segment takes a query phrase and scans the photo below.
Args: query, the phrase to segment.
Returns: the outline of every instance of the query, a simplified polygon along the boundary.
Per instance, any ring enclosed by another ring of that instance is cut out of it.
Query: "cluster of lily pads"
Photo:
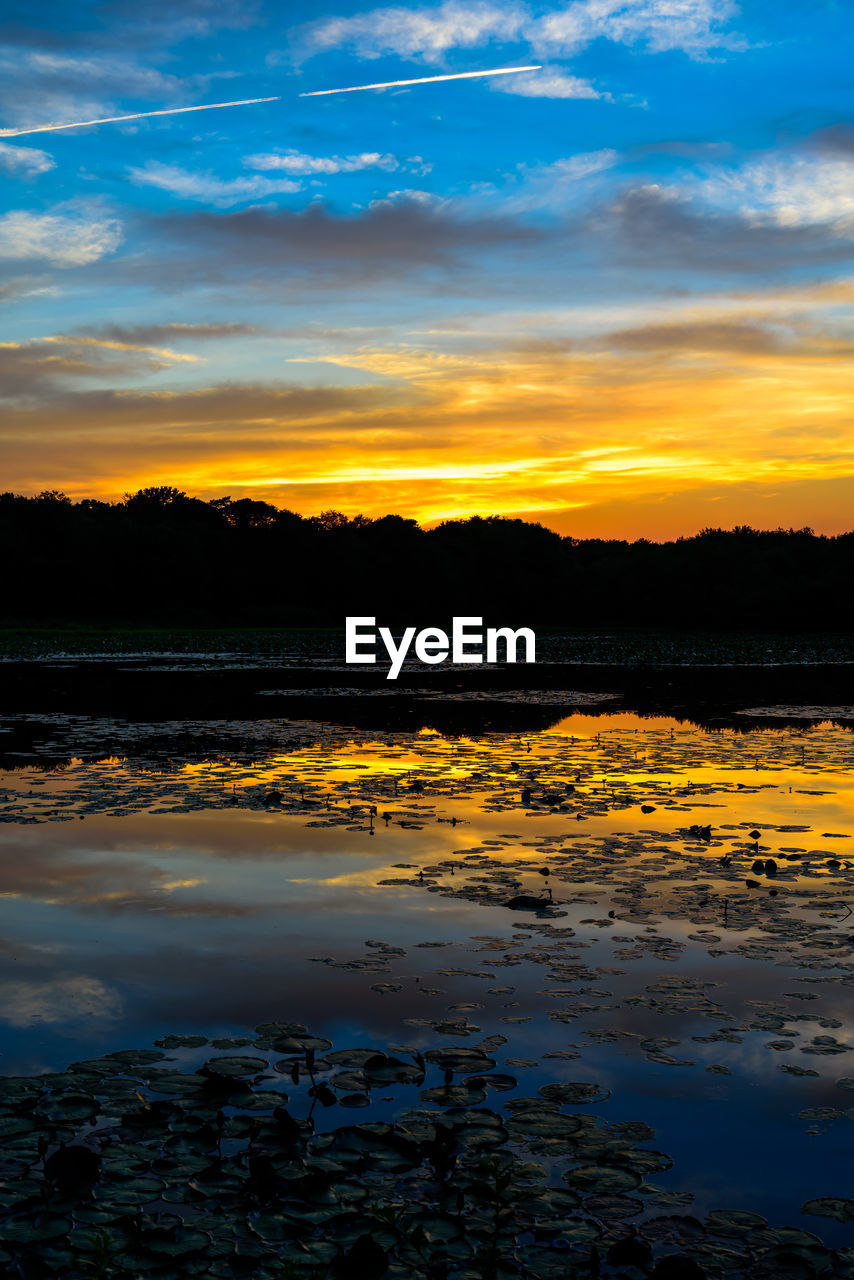
[[[411,733],[380,733],[310,720],[183,720],[147,723],[59,714],[6,716],[4,723],[15,743],[7,742],[3,764],[21,772],[7,774],[0,795],[0,822],[62,821],[86,815],[124,816],[141,812],[182,812],[225,807],[299,814],[318,809],[324,826],[342,825],[355,820],[367,827],[371,808],[391,810],[410,800],[419,803],[423,821],[436,821],[437,806],[478,804],[485,813],[525,810],[535,814],[559,814],[566,823],[605,817],[648,802],[643,814],[706,806],[713,799],[737,796],[743,800],[773,786],[764,777],[745,783],[745,769],[789,777],[796,771],[818,774],[837,770],[850,755],[848,734],[828,728],[782,733],[755,729],[740,735],[653,728],[579,738],[568,732],[543,734],[492,733],[475,740]],[[696,780],[696,773],[711,767],[721,774],[713,782]],[[44,766],[53,758],[60,766],[50,775]]]
[[[608,1095],[594,1080],[551,1080],[526,1098],[508,1069],[537,1067],[525,1057],[494,1058],[505,1038],[490,1035],[468,1048],[440,1043],[482,1034],[468,1014],[517,991],[496,983],[498,968],[537,974],[536,1000],[502,1004],[501,1025],[529,1023],[544,1001],[550,1060],[579,1063],[593,1046],[615,1044],[666,1071],[699,1067],[719,1078],[732,1068],[714,1059],[751,1036],[786,1076],[819,1078],[817,1067],[854,1047],[827,1033],[844,1027],[828,997],[854,985],[851,836],[778,819],[826,792],[798,788],[805,770],[832,778],[840,769],[840,732],[709,737],[658,730],[579,740],[568,734],[458,741],[407,734],[376,736],[294,720],[260,769],[250,757],[273,737],[272,721],[255,723],[243,753],[188,771],[179,762],[203,753],[210,722],[176,722],[168,745],[180,761],[147,752],[157,726],[138,725],[134,760],[103,760],[115,723],[88,724],[91,754],[45,785],[14,778],[0,801],[0,820],[17,823],[231,808],[264,811],[277,822],[398,836],[419,859],[384,869],[380,883],[406,899],[426,892],[482,907],[526,932],[480,935],[460,944],[477,958],[415,972],[404,948],[368,941],[365,958],[312,957],[340,974],[389,976],[371,988],[389,1006],[398,997],[422,1047],[341,1049],[293,1023],[264,1023],[251,1037],[207,1042],[203,1037],[167,1036],[153,1049],[114,1053],[47,1076],[0,1079],[0,1271],[19,1280],[96,1277],[137,1280],[204,1275],[346,1280],[496,1280],[607,1276],[664,1280],[835,1280],[854,1275],[854,1251],[831,1251],[804,1229],[772,1227],[759,1214],[723,1209],[693,1217],[683,1193],[662,1191],[647,1180],[670,1166],[644,1122],[608,1123],[595,1112]],[[778,980],[755,990],[709,980],[706,961],[727,956],[780,970]],[[824,1196],[806,1201],[801,1212],[841,1223],[854,1222],[854,1200]],[[839,1104],[799,1112],[812,1127],[854,1119]],[[446,823],[468,830],[489,819],[466,848],[445,848]],[[437,1017],[435,982],[467,985]],[[55,724],[58,739],[84,732],[72,716]],[[643,969],[684,959],[691,963],[669,976]],[[695,773],[710,764],[720,769],[713,780]],[[578,1041],[557,1040],[574,1023]],[[854,1078],[835,1082],[850,1095]],[[657,931],[669,919],[674,937]]]
[[[589,1110],[608,1095],[593,1081],[551,1081],[531,1097],[517,1097],[515,1078],[498,1071],[487,1042],[472,1048],[338,1049],[294,1022],[259,1025],[254,1037],[212,1042],[219,1053],[194,1069],[166,1053],[206,1046],[203,1036],[169,1036],[156,1049],[120,1051],[44,1076],[0,1079],[0,1131],[3,1137],[0,1189],[0,1262],[7,1276],[163,1280],[192,1276],[361,1280],[546,1280],[604,1275],[661,1280],[805,1280],[854,1276],[854,1249],[832,1251],[803,1229],[772,1227],[758,1214],[721,1209],[700,1218],[659,1211],[670,1202],[647,1178],[672,1166],[669,1157],[648,1145],[656,1134],[643,1122],[609,1123]],[[334,1123],[340,1112],[369,1107],[379,1091],[403,1096],[392,1120]],[[854,1200],[827,1199],[809,1201],[802,1212],[854,1222]]]

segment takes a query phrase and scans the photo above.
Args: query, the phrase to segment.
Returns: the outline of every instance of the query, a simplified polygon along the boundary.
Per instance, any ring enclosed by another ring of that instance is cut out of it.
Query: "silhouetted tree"
[[[388,624],[442,624],[456,614],[482,615],[487,624],[649,627],[849,629],[854,625],[854,531],[831,538],[803,529],[705,528],[698,535],[665,542],[565,538],[540,524],[499,516],[445,520],[429,530],[396,513],[374,518],[328,510],[308,518],[259,499],[225,496],[206,503],[172,486],[154,486],[126,495],[122,502],[73,501],[57,490],[30,497],[0,492],[0,538],[6,554],[0,617],[6,622],[151,623],[221,625],[340,625],[347,614],[372,614]]]

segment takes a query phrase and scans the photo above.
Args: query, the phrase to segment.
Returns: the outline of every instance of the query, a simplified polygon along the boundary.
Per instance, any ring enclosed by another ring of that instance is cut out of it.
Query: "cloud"
[[[155,356],[168,362],[195,363],[199,358],[193,355],[178,353],[165,347],[98,336],[77,335],[70,334],[44,337],[42,342],[70,347],[78,351],[91,348],[101,351],[130,352]]]
[[[0,259],[22,260],[43,259],[61,268],[69,268],[90,264],[114,251],[122,240],[122,226],[116,219],[93,216],[87,217],[85,212],[38,214],[18,209],[0,216]]]
[[[297,36],[298,42],[309,55],[333,48],[350,47],[362,58],[375,58],[388,53],[417,58],[427,62],[438,61],[448,49],[477,47],[492,40],[508,41],[518,39],[526,19],[526,11],[520,5],[494,5],[485,0],[473,3],[447,0],[435,8],[411,9],[397,6],[379,9],[347,18],[322,19],[301,29]]]
[[[235,322],[215,323],[194,323],[167,322],[163,323],[128,325],[106,325],[84,331],[84,336],[135,346],[154,346],[167,342],[226,339],[230,337],[251,335],[259,332],[255,326]]]
[[[162,445],[164,430],[171,430],[194,442],[194,447],[221,451],[224,443],[230,449],[238,424],[242,438],[265,438],[281,446],[283,426],[304,427],[309,424],[335,431],[359,428],[359,419],[388,407],[411,402],[411,394],[393,386],[363,384],[343,386],[278,385],[243,383],[222,383],[193,390],[143,391],[133,388],[80,390],[44,387],[43,405],[51,419],[43,425],[56,437],[74,437],[81,430],[97,435],[148,426]],[[27,406],[10,410],[8,424],[25,430],[40,417],[40,409]],[[66,368],[55,379],[70,385]],[[309,447],[307,443],[292,439],[289,448]],[[366,424],[373,430],[373,419],[369,417]],[[84,371],[89,374],[95,366],[90,364]],[[23,356],[32,355],[31,349],[24,349]]]
[[[106,986],[100,979],[84,975],[41,981],[14,981],[5,983],[3,992],[0,996],[0,1015],[7,1024],[19,1028],[42,1024],[64,1024],[80,1018],[99,1018],[116,1019],[122,1015],[122,1001],[118,992]]]
[[[671,324],[650,324],[603,334],[590,344],[597,348],[643,353],[706,355],[727,352],[743,358],[763,354],[776,355],[788,351],[802,359],[808,352],[794,334],[779,327],[773,328],[755,321],[731,319],[718,321],[710,320],[685,321]],[[809,355],[845,355],[851,345],[834,341],[810,345]]]
[[[104,7],[106,12],[117,15],[122,21],[116,26],[120,33],[129,27],[136,33],[150,27],[154,38],[162,42],[164,34],[174,40],[205,36],[218,29],[228,28],[237,29],[249,27],[259,20],[261,8],[260,0],[183,0],[177,5],[171,0],[145,0],[144,5],[135,0],[111,0]]]
[[[854,154],[854,125],[844,122],[818,130],[808,138],[805,145],[815,151],[849,155]]]
[[[142,66],[132,59],[117,53],[76,55],[39,50],[16,51],[0,56],[0,110],[6,122],[27,125],[37,125],[65,119],[84,119],[114,114],[114,99],[141,98],[180,102],[197,82],[186,82],[152,68]]]
[[[0,375],[3,398],[37,395],[45,397],[81,378],[112,378],[159,370],[174,363],[195,363],[198,357],[177,353],[165,348],[106,338],[76,335],[57,335],[21,343],[0,343]]]
[[[435,193],[416,188],[402,188],[389,191],[383,199],[372,202],[372,208],[400,201],[438,208],[444,203],[441,197],[438,197]]]
[[[517,257],[523,248],[537,245],[545,234],[514,219],[492,215],[464,217],[447,208],[412,199],[382,200],[355,215],[337,216],[317,202],[297,212],[283,208],[258,208],[217,214],[207,211],[151,215],[150,225],[165,247],[159,263],[147,262],[145,276],[171,288],[193,280],[249,280],[278,288],[286,278],[289,287],[303,281],[312,291],[404,280],[430,270],[441,270],[458,287],[477,256],[494,249],[513,249]],[[133,274],[133,262],[126,267]]]
[[[449,50],[479,47],[492,42],[528,42],[541,57],[574,54],[600,38],[631,47],[641,46],[654,53],[677,50],[694,57],[705,57],[713,48],[743,49],[743,42],[722,28],[738,12],[734,0],[581,0],[535,17],[524,4],[494,5],[485,0],[475,4],[449,0],[433,8],[384,7],[345,18],[325,18],[301,28],[296,34],[297,48],[308,56],[333,48],[352,48],[361,58],[374,58],[391,53],[428,62],[438,62]]]
[[[64,385],[71,379],[92,374],[96,370],[91,360],[74,358],[71,354],[46,350],[41,344],[33,343],[21,344],[5,343],[0,346],[0,376],[2,380],[2,398],[9,399],[33,393],[46,394],[55,382],[60,382]]]
[[[535,172],[542,175],[557,175],[564,176],[572,180],[578,179],[614,166],[619,161],[619,153],[609,147],[592,152],[580,153],[574,156],[558,160],[535,170],[527,169],[528,173]]]
[[[520,172],[527,182],[549,186],[556,184],[562,186],[575,183],[587,177],[614,167],[620,161],[620,154],[615,150],[608,147],[596,151],[579,153],[573,156],[559,159],[551,163],[537,166],[520,166]]]
[[[453,201],[405,189],[354,213],[339,214],[317,200],[298,210],[272,206],[228,211],[171,209],[142,215],[151,250],[144,261],[127,254],[109,269],[110,282],[143,283],[166,291],[218,284],[268,292],[286,288],[289,302],[370,285],[375,291],[407,283],[457,296],[470,296],[476,290],[494,306],[511,295],[539,301],[563,295],[605,263],[646,282],[660,271],[761,275],[774,270],[782,283],[805,267],[826,269],[852,257],[852,244],[835,227],[782,225],[714,207],[693,186],[619,185],[607,174],[625,158],[608,148],[516,170],[500,189],[485,187]],[[105,266],[92,268],[94,278],[107,278]]]
[[[526,97],[562,99],[598,99],[604,96],[588,81],[565,73],[556,69],[543,68],[542,70],[491,82],[491,87],[494,91]]]
[[[518,183],[502,188],[502,209],[505,214],[517,214],[540,209],[562,212],[578,201],[589,198],[589,187],[585,180],[614,167],[621,159],[619,152],[609,148],[559,159],[546,165],[518,165]],[[491,187],[486,190],[486,199],[493,200],[495,189]]]
[[[51,294],[56,292],[55,288],[50,283],[48,277],[34,276],[23,276],[10,278],[0,283],[0,305],[14,301],[19,298],[31,296]]]
[[[698,58],[720,47],[735,49],[743,47],[743,43],[721,29],[738,12],[734,0],[579,0],[564,8],[545,15],[532,24],[527,32],[534,48],[548,54],[578,52],[599,37],[627,46],[640,45],[655,53],[676,50]]]
[[[248,27],[258,20],[261,0],[181,0],[180,5],[171,0],[147,0],[143,5],[136,0],[110,0],[98,6],[98,20],[69,23],[67,0],[40,0],[37,10],[32,4],[21,3],[16,7],[37,26],[12,21],[13,6],[6,6],[10,17],[2,29],[3,42],[9,45],[54,50],[105,48],[126,53],[129,48],[150,47],[160,53],[171,44],[187,39],[203,37],[220,29]]]
[[[264,199],[270,196],[298,192],[302,185],[289,179],[268,179],[257,176],[244,176],[232,179],[222,179],[209,172],[190,172],[177,166],[151,160],[142,167],[133,167],[128,170],[134,184],[153,186],[185,200],[197,201],[220,207],[229,207],[235,204]]]
[[[608,206],[588,212],[573,228],[578,243],[622,264],[652,269],[666,267],[700,271],[752,273],[762,275],[772,269],[786,273],[808,264],[816,265],[842,262],[852,257],[852,243],[825,228],[755,219],[692,201],[686,193],[650,183],[621,192]]]
[[[0,142],[0,168],[11,174],[18,174],[28,177],[32,177],[50,170],[55,167],[56,162],[48,153],[38,149]]]
[[[288,150],[282,153],[256,153],[245,158],[244,163],[247,167],[264,170],[278,170],[301,175],[334,174],[345,172],[354,172],[375,167],[389,172],[400,167],[396,156],[376,152],[345,156],[317,157],[303,154],[295,150]]]
[[[702,184],[700,192],[712,203],[727,209],[735,209],[743,216],[755,221],[767,221],[783,227],[798,227],[823,223],[834,225],[841,231],[854,231],[854,154],[828,157],[811,155],[788,157],[768,156],[734,169],[718,171]]]

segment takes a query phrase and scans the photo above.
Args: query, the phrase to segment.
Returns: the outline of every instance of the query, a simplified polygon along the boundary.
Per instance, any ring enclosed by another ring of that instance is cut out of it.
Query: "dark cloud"
[[[755,354],[776,354],[791,349],[792,343],[782,334],[757,323],[746,321],[723,321],[652,325],[611,332],[595,340],[593,346],[638,352],[655,351],[727,351]]]
[[[164,363],[144,353],[120,351],[74,343],[73,339],[54,341],[35,341],[18,345],[0,346],[0,399],[36,395],[42,400],[80,378],[91,377],[120,377],[161,369]]]
[[[193,82],[162,72],[126,50],[123,43],[118,49],[91,48],[57,50],[34,48],[0,51],[0,103],[4,124],[15,124],[24,128],[58,120],[78,120],[97,117],[101,114],[122,114],[116,105],[130,98],[140,98],[154,103],[167,102],[171,105],[188,105],[187,89]],[[46,135],[41,141],[50,142]]]
[[[38,287],[33,277],[17,277],[0,282],[0,304],[10,302],[32,291],[34,287]]]
[[[547,358],[551,356],[558,357],[569,354],[579,346],[579,342],[563,337],[535,337],[528,339],[524,339],[507,344],[507,351],[522,356],[530,355],[543,358]]]
[[[69,7],[66,0],[42,0],[37,7],[27,0],[12,0],[4,6],[3,21],[0,25],[0,44],[46,50],[99,49],[121,49],[177,43],[188,38],[207,36],[219,30],[246,28],[258,21],[261,6],[259,0],[179,0],[145,0],[144,4],[129,0],[118,0],[105,4],[84,3],[75,6],[75,23],[69,23]]]
[[[783,323],[776,325],[746,320],[723,320],[651,325],[616,331],[590,341],[587,346],[630,352],[684,353],[727,352],[744,356],[756,355],[781,356],[800,359],[821,359],[851,360],[852,344],[844,338],[820,331],[790,328]]]
[[[654,352],[659,354],[712,351],[751,354],[775,354],[797,350],[790,333],[769,328],[757,322],[723,320],[647,325],[612,331],[594,337],[579,339],[552,337],[533,338],[509,344],[507,349],[515,355],[554,358],[585,351]]]
[[[653,185],[626,190],[604,210],[597,210],[585,216],[576,229],[587,242],[625,266],[698,271],[762,274],[772,270],[779,273],[804,266],[839,263],[854,257],[854,243],[822,225],[794,227],[755,221],[733,214],[718,213],[693,204]]]
[[[154,346],[189,341],[219,339],[257,334],[258,330],[255,326],[239,323],[189,323],[172,322],[132,325],[112,325],[88,327],[79,331],[83,335],[113,342]]]
[[[831,154],[849,156],[854,155],[854,124],[842,122],[816,131],[807,141],[807,145],[810,149]]]
[[[148,260],[139,267],[147,275],[154,270],[164,285],[190,280],[213,282],[248,276],[256,283],[279,284],[305,280],[320,288],[372,284],[433,270],[448,275],[464,273],[474,255],[488,250],[533,247],[549,233],[504,217],[468,218],[410,201],[380,203],[354,216],[339,216],[317,203],[302,210],[255,208],[226,214],[203,211],[152,216],[148,225],[173,250],[162,255],[158,267]]]
[[[346,216],[317,203],[300,210],[260,207],[226,213],[212,210],[142,214],[136,229],[147,238],[145,251],[85,267],[88,280],[149,286],[167,294],[196,287],[247,290],[241,300],[268,293],[288,305],[366,289],[365,302],[392,287],[417,289],[419,297],[479,294],[482,298],[543,301],[565,296],[566,287],[585,288],[607,263],[609,271],[657,276],[666,285],[663,272],[798,278],[799,271],[834,267],[854,257],[854,242],[827,226],[785,226],[716,210],[655,186],[626,189],[609,202],[573,217],[463,216],[457,209],[412,201],[382,202]]]
[[[73,437],[76,432],[119,431],[132,427],[148,427],[170,431],[179,423],[179,438],[206,439],[212,449],[222,450],[224,437],[233,439],[238,431],[243,446],[251,436],[281,436],[283,424],[328,423],[340,429],[344,419],[349,431],[357,428],[350,416],[413,404],[413,390],[387,384],[372,386],[281,387],[246,384],[221,384],[194,391],[148,393],[131,389],[47,390],[36,406],[7,410],[4,415],[7,437],[19,429],[23,436],[40,427],[52,434]],[[57,381],[79,371],[63,358]],[[27,384],[29,389],[44,372],[41,365]],[[19,375],[23,386],[29,366]],[[297,447],[289,439],[288,448]]]
[[[109,19],[118,19],[122,24],[137,28],[148,26],[163,27],[205,34],[212,30],[250,27],[259,19],[261,8],[260,0],[180,0],[179,5],[172,0],[146,0],[143,5],[136,0],[111,0],[100,7],[100,12]]]
[[[67,49],[78,43],[74,33],[30,26],[23,22],[0,22],[0,44],[8,48],[22,47],[49,50]]]

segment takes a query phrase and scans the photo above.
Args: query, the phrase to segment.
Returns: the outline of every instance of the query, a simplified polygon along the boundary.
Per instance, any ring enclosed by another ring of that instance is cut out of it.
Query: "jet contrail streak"
[[[21,129],[0,129],[0,137],[13,137],[42,132],[46,132],[91,126],[107,123],[122,122],[136,119],[192,112],[281,100],[280,96],[235,101],[151,111],[79,122],[55,123]]]
[[[301,93],[299,97],[318,96],[348,92],[406,86],[427,83],[489,76],[510,74],[541,69],[541,65],[502,68],[490,70],[449,74],[427,77],[353,86]]]
[[[282,100],[281,95],[179,108],[164,109],[76,122],[54,123],[20,129],[0,129],[0,137],[16,137],[39,133],[86,127],[108,123],[116,123],[139,119],[269,102]],[[541,69],[541,65],[534,65],[450,74],[307,92],[301,93],[299,97],[320,96],[341,93],[464,79],[511,74]]]

